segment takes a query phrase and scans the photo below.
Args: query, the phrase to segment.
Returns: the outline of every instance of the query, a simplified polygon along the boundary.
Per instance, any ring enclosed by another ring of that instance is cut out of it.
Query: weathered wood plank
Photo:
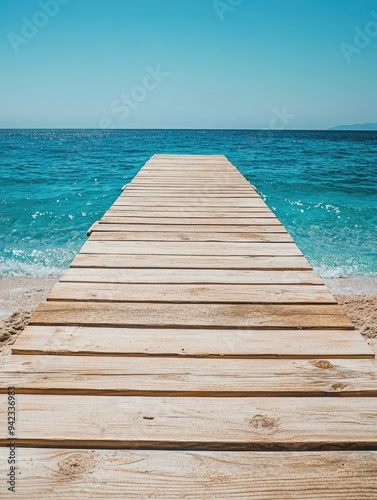
[[[183,358],[191,357],[250,358],[342,358],[374,358],[374,353],[359,333],[354,330],[297,330],[288,329],[276,330],[224,329],[220,330],[210,329],[203,330],[194,328],[184,329],[164,329],[153,327],[148,329],[136,328],[108,328],[69,326],[28,326],[18,338],[13,346],[13,353],[18,354],[44,354],[106,356],[126,356],[130,357],[141,356],[161,356],[165,359],[169,356]]]
[[[201,209],[196,209],[196,210],[185,207],[185,208],[173,210],[169,216],[172,217],[212,218],[253,218],[276,219],[276,216],[271,212],[267,211],[264,209],[260,209],[260,211],[247,212],[229,211],[224,210],[220,212],[218,211],[204,211]],[[166,217],[166,210],[161,210],[145,207],[138,209],[123,206],[119,207],[113,207],[104,213],[107,216],[117,216],[140,217]]]
[[[201,207],[220,207],[223,211],[224,207],[235,208],[266,208],[266,204],[261,200],[250,200],[238,199],[233,201],[230,199],[218,199],[214,200],[208,199],[204,196],[198,196],[194,198],[190,198],[190,200],[184,201],[178,198],[175,200],[167,200],[169,199],[160,200],[158,197],[154,198],[137,198],[128,199],[124,197],[120,198],[115,201],[113,206],[125,205],[135,207],[141,206],[142,207],[148,206],[163,207],[186,207],[188,206],[196,208]]]
[[[194,304],[124,303],[99,303],[51,302],[41,303],[30,319],[30,325],[56,325],[103,326],[185,328],[215,328],[220,327],[249,328],[253,327],[266,328],[353,328],[352,324],[339,305],[276,305]]]
[[[278,220],[276,216],[271,212],[246,212],[242,213],[222,211],[223,212],[206,212],[198,210],[194,212],[185,209],[181,210],[174,209],[172,210],[154,210],[144,208],[141,210],[134,210],[136,209],[128,210],[119,209],[116,207],[112,207],[111,209],[106,211],[104,215],[106,217],[142,217],[140,218],[153,217],[175,217],[182,218],[182,217],[194,219],[194,224],[197,219],[228,219],[226,218],[235,219],[247,219],[257,218],[268,219],[274,219]],[[267,219],[264,223],[269,223]]]
[[[92,254],[108,254],[149,255],[181,255],[192,256],[196,255],[203,256],[272,256],[276,255],[287,256],[301,256],[302,254],[294,243],[273,243],[243,242],[239,243],[235,242],[230,243],[224,242],[195,242],[191,241],[177,242],[151,242],[129,241],[125,242],[119,241],[109,242],[87,241],[81,249],[81,253]]]
[[[175,195],[176,194],[181,195],[196,196],[199,190],[197,187],[191,188],[185,184],[182,186],[177,186],[171,187],[167,184],[163,187],[148,186],[144,184],[137,186],[131,183],[127,186],[126,197],[130,194],[140,195],[142,193],[150,194],[159,196],[161,194]],[[237,196],[241,194],[247,197],[251,195],[254,197],[258,196],[255,190],[251,185],[237,186],[230,188],[225,187],[222,185],[211,189],[207,188],[206,191],[211,192],[211,194],[222,197],[222,194]]]
[[[177,284],[96,283],[93,287],[93,283],[73,282],[59,282],[54,286],[47,299],[51,301],[108,302],[141,302],[184,303],[206,303],[229,304],[233,303],[260,304],[336,304],[336,300],[329,292],[325,285],[286,285],[204,284],[193,285]]]
[[[116,231],[111,232],[107,231],[101,232],[97,230],[91,234],[90,240],[93,241],[186,241],[217,242],[294,242],[289,233],[258,233],[254,232],[242,233],[212,233],[196,232],[192,233],[188,232],[140,232],[130,231],[126,232]]]
[[[257,192],[254,186],[251,186],[246,179],[242,180],[238,178],[230,179],[224,179],[220,181],[214,177],[197,178],[189,180],[185,178],[169,175],[162,175],[154,176],[149,175],[145,177],[135,178],[133,181],[126,185],[126,189],[133,187],[140,189],[145,186],[151,188],[168,187],[172,188],[176,187],[181,188],[188,188],[200,191],[208,190],[208,185],[213,185],[215,190],[218,188],[231,190],[240,188],[245,189],[247,188],[255,193]]]
[[[147,187],[183,187],[201,190],[203,190],[203,179],[182,179],[181,177],[177,177],[164,175],[160,175],[152,178],[150,176],[140,177],[135,177],[130,183],[126,185],[127,190],[130,186],[138,188]],[[231,189],[240,187],[252,189],[256,191],[255,187],[250,184],[246,179],[223,180],[220,184],[217,184],[218,179],[214,177],[206,177],[206,181],[214,181],[215,185],[219,186],[223,189]]]
[[[74,498],[80,500],[137,500],[149,498],[174,499],[183,498],[187,500],[207,499],[251,499],[276,500],[277,496],[282,500],[326,500],[330,498],[346,500],[374,500],[377,496],[377,452],[370,451],[301,452],[277,452],[273,453],[255,452],[211,452],[103,450],[17,448],[19,474],[17,481],[16,495],[18,500],[69,500]],[[9,471],[7,463],[9,449],[0,447],[0,473],[4,478]]]
[[[20,356],[14,355],[0,372],[0,393],[7,393],[8,387],[13,386],[18,394],[59,394],[108,395],[163,397],[279,397],[360,396],[377,397],[377,373],[375,360],[361,359],[310,360],[212,359],[145,358],[104,357],[99,364],[97,356]]]
[[[177,207],[172,210],[172,214],[183,212],[186,214],[193,214],[193,216],[203,215],[204,216],[231,216],[236,217],[239,215],[242,217],[248,216],[252,217],[253,216],[262,217],[266,216],[271,217],[277,217],[267,208],[262,206],[260,207],[236,207],[230,206],[221,208],[214,206],[205,207],[199,206],[199,207],[195,203],[184,205],[186,206]],[[163,216],[166,216],[166,208],[158,207],[157,208],[145,206],[138,206],[120,204],[114,205],[107,211],[117,210],[115,211],[122,212],[134,212],[137,214],[146,210],[151,214],[156,213]]]
[[[78,254],[72,263],[70,267],[129,268],[183,269],[209,269],[248,270],[259,269],[282,270],[307,270],[312,269],[306,258],[302,256],[289,257],[271,256],[262,257],[254,256],[252,258],[245,256],[230,257],[224,256],[190,256],[190,260],[189,264],[186,257],[174,255],[168,256],[159,255],[158,257],[151,255],[129,255],[111,254],[107,255],[99,254]]]
[[[179,232],[199,233],[203,232],[218,233],[251,233],[255,232],[260,233],[281,233],[288,234],[284,227],[281,225],[265,225],[261,226],[249,225],[226,226],[220,225],[201,225],[195,224],[191,225],[187,224],[180,225],[164,224],[157,224],[153,223],[147,224],[141,224],[136,221],[128,224],[112,224],[99,221],[95,226],[94,224],[92,231],[95,232],[113,231],[122,232],[134,231],[139,232],[145,232],[149,231],[156,232]]]
[[[171,199],[165,198],[165,199],[145,197],[132,198],[123,196],[116,201],[113,206],[124,205],[130,205],[134,206],[138,205],[147,206],[156,206],[167,207],[182,206],[186,207],[188,205],[187,201],[190,201],[189,205],[198,207],[217,206],[222,208],[227,207],[252,207],[250,208],[266,207],[266,204],[259,198],[242,199],[240,198],[233,200],[230,198],[214,198],[212,199],[200,194],[195,198],[190,198],[190,200],[184,200],[180,197],[176,197],[176,199]]]
[[[207,199],[221,202],[221,200],[228,200],[233,203],[238,200],[255,201],[260,201],[260,196],[253,191],[256,194],[218,193],[211,191],[206,191],[189,194],[177,193],[166,194],[160,193],[158,189],[153,193],[140,192],[140,193],[125,190],[120,197],[123,199],[135,199],[139,201],[144,199],[160,201],[169,200],[175,200],[179,201],[186,200],[194,200],[200,196],[204,197]]]
[[[145,224],[182,225],[186,224],[191,225],[203,225],[207,226],[212,225],[233,226],[245,226],[243,225],[256,226],[275,225],[282,228],[283,227],[277,218],[236,218],[224,218],[220,217],[202,218],[188,217],[181,213],[181,217],[172,217],[168,215],[165,217],[127,217],[126,215],[120,216],[105,216],[101,219],[101,223],[130,224]]]
[[[237,270],[224,270],[220,269],[212,270],[182,269],[103,269],[71,268],[61,277],[60,282],[114,283],[164,283],[187,284],[248,284],[259,285],[263,284],[322,285],[325,283],[312,271],[283,271],[261,270],[253,271],[245,270],[241,271]]]
[[[160,398],[115,396],[43,395],[17,394],[17,442],[19,446],[62,446],[202,450],[276,450],[325,450],[346,449],[364,450],[377,448],[377,397],[330,398],[316,397],[304,398],[300,397],[206,398],[182,397],[168,397]],[[0,443],[5,446],[8,437],[7,418],[7,394],[0,394]]]

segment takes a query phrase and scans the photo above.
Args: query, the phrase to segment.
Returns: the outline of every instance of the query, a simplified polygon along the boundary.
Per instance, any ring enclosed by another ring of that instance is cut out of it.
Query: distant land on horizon
[[[345,130],[365,131],[377,131],[377,123],[366,123],[362,124],[344,125],[339,125],[335,127],[328,129],[331,130],[340,130],[347,131]]]

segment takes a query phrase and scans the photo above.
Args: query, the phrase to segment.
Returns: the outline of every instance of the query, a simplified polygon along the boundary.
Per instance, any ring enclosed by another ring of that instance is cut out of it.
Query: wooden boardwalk
[[[98,223],[91,228],[89,239],[46,301],[35,310],[29,325],[13,345],[13,354],[0,371],[0,470],[4,492],[8,468],[7,387],[16,386],[17,494],[8,497],[33,500],[181,498],[188,499],[377,499],[377,368],[373,353],[278,220],[238,170],[224,156],[157,156],[148,162]]]

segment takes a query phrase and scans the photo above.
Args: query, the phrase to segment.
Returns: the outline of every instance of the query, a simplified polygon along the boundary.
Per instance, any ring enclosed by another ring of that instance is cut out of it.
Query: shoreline
[[[59,277],[38,278],[24,277],[0,277],[0,366],[5,358],[10,353],[11,347],[16,338],[26,326],[33,311],[47,296]],[[372,348],[377,355],[377,277],[355,277],[351,278],[334,278],[325,280],[326,284],[355,326]]]

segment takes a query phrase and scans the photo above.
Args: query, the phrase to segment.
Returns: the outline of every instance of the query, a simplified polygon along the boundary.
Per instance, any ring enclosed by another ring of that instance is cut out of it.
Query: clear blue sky
[[[0,128],[96,128],[106,126],[121,128],[258,128],[281,127],[303,129],[327,128],[342,123],[377,122],[377,0],[52,0],[0,0],[0,6]],[[357,26],[364,32],[368,24],[370,37],[354,41]],[[163,75],[147,76],[159,67]],[[348,42],[347,50],[339,46],[342,42]],[[43,3],[49,12],[41,15]],[[285,110],[289,117],[278,118]],[[25,27],[25,18],[31,23]]]

